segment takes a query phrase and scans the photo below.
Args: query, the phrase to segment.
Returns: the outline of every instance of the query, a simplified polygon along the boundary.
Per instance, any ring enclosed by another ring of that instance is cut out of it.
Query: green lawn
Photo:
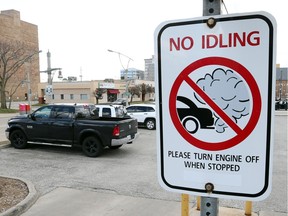
[[[0,113],[17,113],[20,111],[17,109],[1,109],[0,107]]]

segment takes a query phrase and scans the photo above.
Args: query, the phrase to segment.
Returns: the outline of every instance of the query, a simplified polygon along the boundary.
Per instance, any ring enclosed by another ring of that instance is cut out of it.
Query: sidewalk
[[[22,216],[61,216],[65,215],[74,216],[133,216],[172,216],[181,215],[181,202],[169,201],[144,198],[119,195],[112,193],[105,193],[67,188],[60,187],[39,198],[33,206],[25,212]],[[229,208],[219,207],[219,216],[244,216],[245,214],[244,210]],[[262,211],[258,213],[252,213],[252,216],[288,216],[285,213],[267,212]],[[189,216],[200,216],[200,210],[198,212],[194,206],[190,206]],[[6,216],[12,216],[11,214]]]
[[[0,128],[0,147],[4,145],[10,144],[10,143],[7,139],[5,134],[5,130],[7,126],[7,124],[6,119],[4,122],[3,118],[7,119],[20,114],[16,113],[8,113],[6,114],[0,113],[0,123],[1,121]]]
[[[39,199],[34,206],[22,215],[25,216],[34,216],[38,215],[45,216],[61,216],[65,215],[74,216],[86,216],[90,215],[121,216],[172,216],[181,215],[181,202],[159,200],[119,195],[112,193],[105,193],[88,191],[84,191],[68,188],[58,188]],[[219,216],[244,216],[244,210],[231,209],[227,208],[220,208]],[[201,213],[191,206],[190,209],[190,216],[199,216]]]

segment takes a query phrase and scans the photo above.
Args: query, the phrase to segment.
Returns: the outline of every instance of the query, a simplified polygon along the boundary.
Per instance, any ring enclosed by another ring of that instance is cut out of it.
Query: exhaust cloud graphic
[[[197,82],[197,85],[225,112],[236,124],[238,119],[248,115],[250,110],[250,100],[249,93],[245,84],[242,79],[231,70],[225,70],[221,68],[218,68],[213,71],[212,75],[207,73],[204,78],[200,78]],[[226,123],[214,112],[214,116],[216,117],[215,126],[217,133],[223,133],[227,127]],[[201,103],[206,105],[206,103],[201,97],[194,93],[195,98]]]

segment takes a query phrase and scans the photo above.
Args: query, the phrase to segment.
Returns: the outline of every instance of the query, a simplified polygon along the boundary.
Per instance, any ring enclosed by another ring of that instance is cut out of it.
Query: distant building
[[[68,81],[72,82],[73,81],[77,81],[77,77],[75,76],[68,76]]]
[[[276,93],[275,91],[276,96],[276,100],[283,100],[288,99],[288,68],[281,68],[280,66],[276,68]]]
[[[153,81],[155,80],[154,75],[154,69],[155,59],[153,54],[152,57],[153,58],[148,59],[144,59],[145,63],[144,79],[145,80],[149,81]]]
[[[139,79],[143,80],[144,78],[144,71],[134,68],[127,68],[129,69],[125,70],[124,69],[120,71],[120,78],[125,80],[130,79]]]
[[[144,59],[145,65],[145,71],[140,70],[135,68],[129,68],[126,70],[124,70],[124,69],[120,71],[120,76],[122,80],[126,79],[131,80],[140,79],[138,80],[154,81],[154,55],[152,55],[152,58],[148,59]]]
[[[39,98],[43,98],[43,102],[48,103],[89,103],[96,104],[96,97],[95,93],[96,89],[102,89],[103,93],[102,97],[99,101],[99,103],[105,103],[114,101],[119,98],[126,98],[127,96],[125,93],[126,91],[126,86],[127,82],[123,80],[113,80],[113,82],[109,82],[112,80],[104,80],[82,81],[70,81],[66,80],[61,82],[53,82],[52,89],[50,89],[48,93],[47,88],[47,83],[39,83],[38,88],[38,92]],[[129,86],[133,86],[143,84],[149,85],[154,87],[154,81],[148,81],[135,79],[129,81]],[[156,97],[154,93],[147,93],[145,99],[147,101],[152,100]],[[133,101],[141,101],[141,96],[137,96],[133,95]],[[132,96],[128,96],[128,97],[130,101],[131,97]]]
[[[15,10],[5,10],[0,12],[0,38],[1,42],[11,41],[20,42],[25,44],[32,50],[39,50],[38,35],[38,29],[37,25],[31,24],[20,19],[20,12]],[[39,56],[35,55],[32,61],[24,64],[17,73],[16,76],[12,77],[8,82],[6,90],[9,91],[13,88],[20,83],[22,83],[13,96],[13,100],[28,100],[28,89],[27,84],[30,80],[31,96],[31,100],[38,100],[37,86],[40,81],[39,64]],[[7,93],[5,97],[9,97],[9,93]]]

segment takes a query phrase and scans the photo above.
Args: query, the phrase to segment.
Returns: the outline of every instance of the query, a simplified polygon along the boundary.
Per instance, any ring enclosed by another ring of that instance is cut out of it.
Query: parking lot
[[[105,149],[104,154],[97,158],[90,158],[85,156],[80,149],[75,149],[64,147],[60,147],[37,145],[32,145],[29,149],[21,150],[15,149],[11,147],[0,149],[0,175],[23,178],[32,182],[41,195],[46,194],[58,187],[64,187],[109,193],[114,193],[127,196],[140,197],[163,200],[179,201],[181,197],[179,194],[168,192],[160,187],[157,180],[157,161],[156,130],[141,129],[139,138],[133,144],[124,146],[118,150]],[[275,115],[275,135],[274,156],[273,179],[273,187],[271,195],[264,201],[253,203],[253,211],[271,211],[287,213],[287,112],[282,111]],[[220,206],[224,206],[244,209],[244,201],[230,200],[220,200]],[[9,118],[1,116],[1,134],[3,131],[5,122]],[[195,197],[191,197],[191,202],[195,204]]]

